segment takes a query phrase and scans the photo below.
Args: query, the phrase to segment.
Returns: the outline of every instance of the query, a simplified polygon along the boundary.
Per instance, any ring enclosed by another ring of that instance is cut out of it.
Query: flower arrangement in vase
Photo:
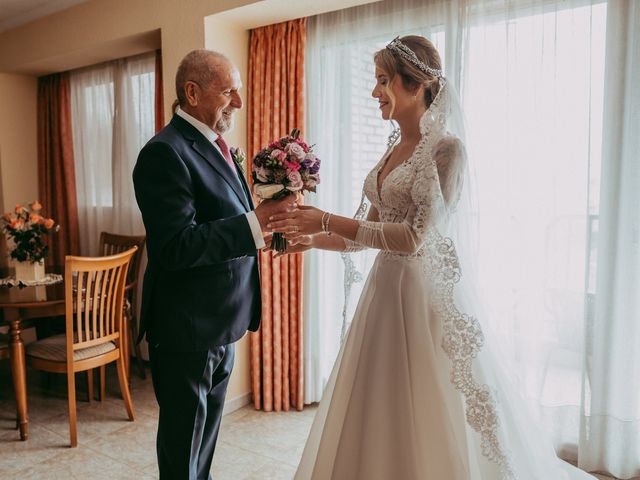
[[[37,200],[27,206],[17,205],[13,212],[7,212],[2,217],[3,225],[2,229],[5,234],[12,242],[9,246],[11,259],[15,260],[16,280],[21,281],[39,281],[45,276],[44,269],[44,261],[49,253],[49,248],[45,241],[45,236],[53,231],[57,232],[61,226],[55,224],[55,221],[42,215],[42,206]]]

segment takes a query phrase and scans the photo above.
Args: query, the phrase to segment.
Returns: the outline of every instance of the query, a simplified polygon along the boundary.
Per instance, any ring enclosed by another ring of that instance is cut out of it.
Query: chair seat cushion
[[[57,335],[25,345],[26,355],[39,358],[46,360],[66,362],[66,335]],[[74,351],[74,361],[83,360],[113,351],[117,348],[113,342],[107,342],[100,344]]]

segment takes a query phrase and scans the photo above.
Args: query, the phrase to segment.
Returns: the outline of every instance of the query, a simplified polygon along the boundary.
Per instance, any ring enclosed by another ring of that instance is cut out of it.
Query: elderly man
[[[287,210],[292,200],[262,202],[255,210],[248,186],[222,135],[232,127],[234,113],[242,107],[240,75],[236,67],[221,53],[197,49],[186,55],[180,64],[176,76],[176,90],[179,106],[170,123],[143,147],[133,173],[136,197],[146,228],[149,260],[144,279],[140,339],[145,333],[149,346],[153,384],[160,411],[157,439],[157,454],[161,479],[208,479],[218,433],[227,386],[234,359],[234,343],[249,330],[255,331],[259,325],[261,305],[257,250],[264,246],[262,231],[270,215]]]

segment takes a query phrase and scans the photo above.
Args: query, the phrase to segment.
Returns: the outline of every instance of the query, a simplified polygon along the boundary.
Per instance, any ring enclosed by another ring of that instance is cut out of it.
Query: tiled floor
[[[155,438],[158,409],[149,379],[141,380],[134,374],[132,380],[132,394],[137,417],[135,422],[129,422],[119,392],[115,370],[108,372],[107,397],[104,402],[87,403],[85,376],[78,377],[78,448],[69,448],[66,384],[64,376],[53,375],[48,381],[40,372],[28,370],[30,436],[27,442],[19,442],[19,434],[14,428],[16,410],[6,361],[0,368],[0,479],[62,479],[158,479],[155,452]],[[212,473],[214,479],[227,480],[259,479],[264,480],[291,480],[316,409],[307,407],[303,412],[271,413],[258,412],[248,406],[224,416]]]
[[[134,374],[132,378],[132,394],[137,417],[136,422],[128,422],[123,403],[119,396],[115,371],[108,371],[107,397],[104,402],[87,403],[85,376],[78,377],[78,427],[79,443],[76,449],[69,448],[66,384],[64,376],[53,375],[48,377],[36,371],[28,370],[30,439],[22,443],[15,428],[15,407],[7,362],[0,364],[0,479],[104,479],[133,480],[158,478],[155,454],[155,436],[158,409],[149,379],[141,380]],[[248,406],[224,416],[212,473],[215,480],[292,480],[316,408],[306,408],[303,412],[271,413],[258,412]],[[611,480],[610,477],[598,476],[601,480]]]

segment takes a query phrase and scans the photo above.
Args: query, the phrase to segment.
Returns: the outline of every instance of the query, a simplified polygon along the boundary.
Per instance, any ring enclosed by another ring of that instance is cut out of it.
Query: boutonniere
[[[230,151],[233,161],[239,166],[243,173],[246,173],[245,169],[246,155],[244,151],[241,147],[230,147]]]

